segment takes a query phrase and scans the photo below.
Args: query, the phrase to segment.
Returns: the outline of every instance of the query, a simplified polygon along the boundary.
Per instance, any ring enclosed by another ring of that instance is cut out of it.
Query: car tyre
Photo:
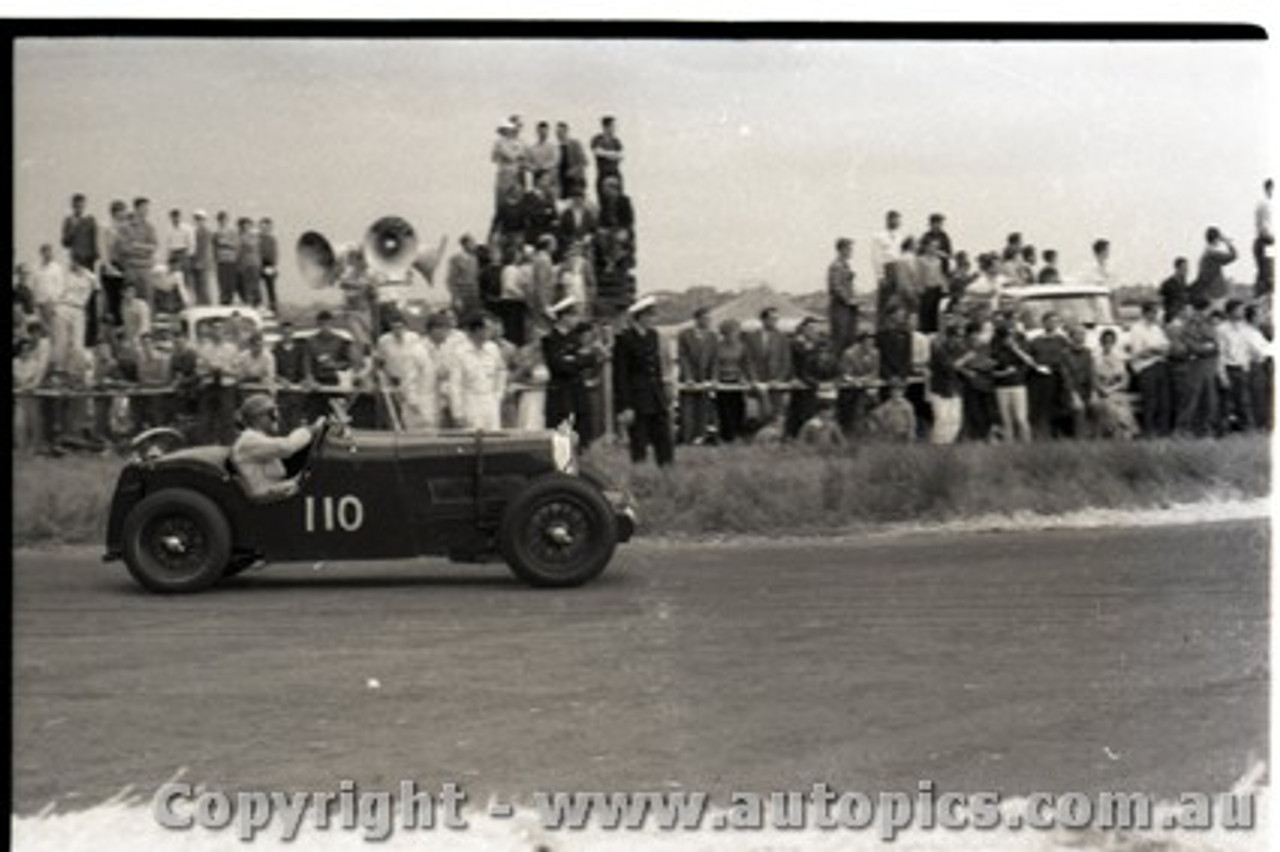
[[[525,582],[538,587],[566,587],[580,585],[598,576],[611,560],[617,541],[617,521],[610,506],[595,487],[575,477],[554,473],[536,480],[515,497],[505,510],[499,532],[499,550],[512,571]]]
[[[139,584],[154,593],[189,593],[205,590],[221,579],[229,564],[231,551],[230,527],[220,508],[206,496],[187,489],[166,489],[146,497],[128,515],[123,526],[124,560],[130,573]]]

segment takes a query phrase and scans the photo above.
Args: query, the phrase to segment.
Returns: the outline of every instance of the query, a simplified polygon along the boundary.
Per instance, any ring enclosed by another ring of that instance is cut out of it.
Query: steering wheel
[[[332,416],[325,416],[321,421],[320,427],[315,430],[308,448],[305,465],[296,478],[298,488],[302,487],[310,477],[315,465],[319,461],[322,450],[333,422]]]

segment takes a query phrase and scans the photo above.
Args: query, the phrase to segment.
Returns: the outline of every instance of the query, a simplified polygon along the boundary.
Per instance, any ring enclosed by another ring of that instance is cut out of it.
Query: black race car
[[[134,579],[152,592],[196,592],[263,562],[393,559],[432,554],[468,563],[503,558],[517,576],[535,586],[575,586],[597,577],[609,563],[617,543],[631,539],[637,518],[631,497],[596,472],[580,467],[573,435],[567,430],[536,432],[444,432],[435,434],[350,430],[341,416],[330,416],[309,445],[285,461],[286,470],[300,482],[297,494],[280,499],[252,498],[235,469],[227,446],[168,448],[154,434],[135,444],[137,452],[118,477],[108,521],[105,561],[123,559]]]

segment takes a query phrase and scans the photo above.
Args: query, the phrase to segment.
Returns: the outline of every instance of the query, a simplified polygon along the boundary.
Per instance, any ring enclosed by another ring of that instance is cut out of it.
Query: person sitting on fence
[[[900,377],[895,376],[889,380],[889,398],[872,412],[871,419],[874,434],[882,439],[899,443],[910,443],[916,440],[917,434],[916,414],[914,408],[905,396],[906,382]]]
[[[231,443],[234,426],[234,412],[237,378],[236,368],[240,350],[232,341],[226,338],[223,321],[215,319],[209,323],[203,339],[197,349],[197,370],[201,380],[199,423],[205,440],[220,443]]]
[[[1114,330],[1105,329],[1098,338],[1102,350],[1093,354],[1094,397],[1090,404],[1097,437],[1130,439],[1137,433],[1137,426],[1127,393],[1130,381],[1127,360],[1116,348],[1117,336]]]
[[[262,333],[255,331],[246,338],[246,347],[238,353],[235,369],[240,383],[265,386],[269,392],[274,393],[276,381],[276,363],[273,355],[265,350]]]
[[[715,409],[719,440],[724,443],[732,443],[744,434],[746,409],[745,402],[745,390],[750,378],[750,363],[739,323],[731,317],[722,321],[719,326],[720,336],[715,345],[714,378],[720,387],[714,394]]]
[[[283,437],[278,435],[279,414],[273,399],[264,392],[250,395],[240,406],[237,417],[242,430],[231,448],[230,458],[248,494],[257,499],[281,499],[297,494],[298,479],[288,477],[283,460],[308,446],[323,422],[323,418],[317,418],[311,426],[300,426]]]
[[[874,405],[880,373],[880,357],[875,345],[875,335],[870,329],[864,328],[857,332],[855,341],[841,356],[840,377],[845,386],[839,390],[836,407],[837,420],[846,435],[855,436],[865,436],[867,429],[867,418]]]
[[[1071,437],[1080,438],[1088,437],[1088,414],[1092,407],[1093,394],[1097,384],[1094,372],[1094,361],[1092,353],[1087,345],[1087,332],[1083,325],[1074,322],[1068,329],[1069,346],[1064,356],[1063,410],[1059,413],[1059,430]],[[1127,386],[1128,376],[1126,369],[1124,375]]]
[[[157,390],[168,387],[172,382],[172,356],[157,344],[157,340],[168,335],[162,328],[140,334],[136,353],[138,382],[141,388]],[[149,428],[171,423],[173,406],[167,395],[151,393],[138,395],[130,399],[135,431],[142,431]]]
[[[43,442],[40,400],[29,392],[33,391],[43,383],[49,364],[50,348],[42,326],[39,322],[28,324],[25,336],[18,341],[13,360],[13,390],[20,395],[14,401],[14,449],[32,452],[39,450]]]

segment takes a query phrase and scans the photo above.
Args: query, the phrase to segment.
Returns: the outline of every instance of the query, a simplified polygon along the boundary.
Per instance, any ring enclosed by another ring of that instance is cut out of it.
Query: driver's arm
[[[312,429],[301,425],[286,436],[276,437],[252,431],[244,433],[236,444],[236,456],[238,461],[262,463],[277,459],[287,458],[308,445],[312,439]]]

